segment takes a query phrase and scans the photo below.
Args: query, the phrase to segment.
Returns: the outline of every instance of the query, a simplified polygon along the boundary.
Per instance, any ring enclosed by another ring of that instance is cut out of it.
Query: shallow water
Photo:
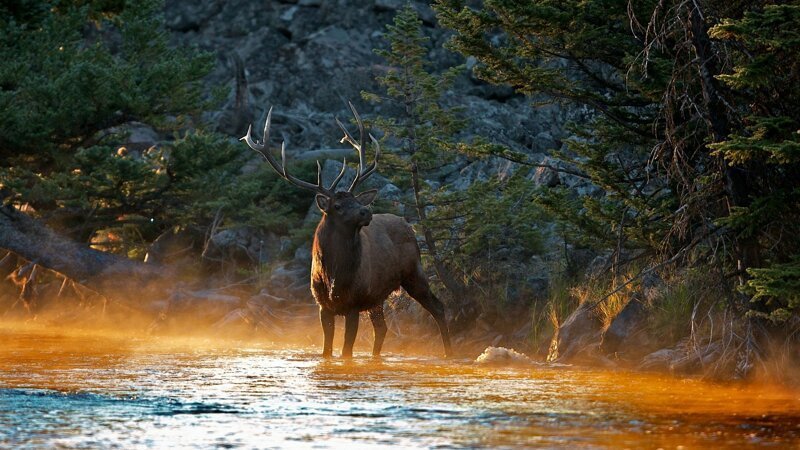
[[[7,448],[352,448],[442,448],[563,447],[576,448],[741,448],[745,447],[800,448],[800,394],[772,389],[713,384],[654,375],[546,366],[506,368],[479,366],[468,360],[446,361],[430,356],[387,355],[381,362],[360,354],[352,361],[319,359],[314,348],[276,348],[248,343],[129,338],[0,330],[0,447]]]

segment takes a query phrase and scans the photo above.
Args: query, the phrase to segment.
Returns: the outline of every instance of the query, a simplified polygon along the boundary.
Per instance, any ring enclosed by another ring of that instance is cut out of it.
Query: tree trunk
[[[418,166],[412,159],[417,152],[416,131],[417,118],[415,112],[415,100],[411,93],[407,92],[405,98],[405,105],[408,118],[406,125],[406,129],[409,147],[409,152],[412,158],[411,167],[412,186],[414,191],[415,205],[425,241],[434,264],[434,268],[439,279],[455,301],[463,304],[467,291],[463,283],[459,282],[441,259],[437,249],[435,238],[426,224],[427,215],[425,211],[425,206],[421,198],[421,187]]]
[[[141,263],[116,255],[96,250],[62,237],[36,220],[10,206],[0,206],[0,249],[6,249],[39,266],[59,273],[108,298],[129,301],[147,298],[148,293],[157,288],[158,281],[165,281],[164,271],[159,267]]]
[[[692,44],[696,54],[704,102],[706,107],[706,118],[711,128],[713,142],[720,142],[726,139],[729,133],[730,127],[724,103],[715,76],[719,74],[716,65],[716,59],[708,33],[708,29],[702,16],[699,5],[695,3],[690,6],[689,22]],[[718,163],[722,166],[725,179],[725,191],[730,203],[730,207],[747,207],[750,203],[750,189],[746,173],[743,168],[731,165],[721,159]],[[736,239],[736,247],[738,263],[739,283],[744,284],[747,279],[746,269],[760,266],[760,251],[757,239],[753,237]]]
[[[463,301],[466,289],[463,284],[456,279],[441,259],[437,250],[436,242],[431,231],[425,224],[427,217],[425,210],[425,206],[421,200],[420,191],[421,191],[418,170],[416,163],[412,163],[411,169],[413,190],[414,190],[415,204],[421,227],[423,232],[423,236],[434,264],[434,268],[439,278],[447,290],[448,290],[455,301]]]

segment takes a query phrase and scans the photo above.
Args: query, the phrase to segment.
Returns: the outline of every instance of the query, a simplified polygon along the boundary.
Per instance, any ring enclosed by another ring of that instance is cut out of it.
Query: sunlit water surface
[[[65,448],[381,448],[386,446],[440,448],[564,447],[601,448],[740,448],[745,447],[800,448],[800,394],[764,388],[721,385],[654,375],[546,366],[506,368],[481,367],[468,360],[447,361],[431,356],[388,355],[378,362],[363,354],[350,361],[320,359],[313,348],[276,349],[265,344],[102,337],[0,330],[0,448]]]

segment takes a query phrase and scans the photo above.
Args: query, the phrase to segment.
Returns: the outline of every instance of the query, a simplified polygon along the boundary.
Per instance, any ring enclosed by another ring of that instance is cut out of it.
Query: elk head
[[[317,161],[318,172],[316,185],[299,179],[289,173],[286,167],[285,142],[281,144],[281,162],[279,163],[271,154],[268,147],[272,108],[269,110],[265,123],[262,143],[257,143],[252,136],[252,124],[248,129],[247,135],[242,138],[251,148],[261,154],[270,165],[282,178],[299,187],[316,192],[316,202],[325,217],[340,225],[357,229],[370,223],[372,215],[368,207],[374,200],[377,194],[376,190],[369,190],[356,195],[354,191],[359,184],[365,180],[376,171],[380,150],[377,140],[370,134],[366,134],[363,123],[353,104],[349,102],[349,106],[356,120],[359,131],[359,141],[355,140],[344,125],[336,118],[336,122],[345,135],[340,142],[349,142],[359,154],[359,167],[354,179],[347,191],[336,192],[336,187],[343,177],[347,168],[346,159],[343,160],[342,169],[329,187],[325,187],[322,182],[322,171],[319,161]],[[370,138],[375,148],[375,156],[373,161],[370,165],[365,167],[366,152],[366,135]]]

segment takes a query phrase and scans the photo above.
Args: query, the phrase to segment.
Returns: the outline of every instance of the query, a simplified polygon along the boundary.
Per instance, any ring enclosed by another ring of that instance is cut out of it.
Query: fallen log
[[[39,221],[9,205],[0,206],[0,249],[8,250],[37,265],[61,274],[86,287],[108,298],[130,302],[137,302],[165,282],[166,274],[161,266],[142,263],[117,255],[92,249],[87,245],[75,242],[58,234]]]

